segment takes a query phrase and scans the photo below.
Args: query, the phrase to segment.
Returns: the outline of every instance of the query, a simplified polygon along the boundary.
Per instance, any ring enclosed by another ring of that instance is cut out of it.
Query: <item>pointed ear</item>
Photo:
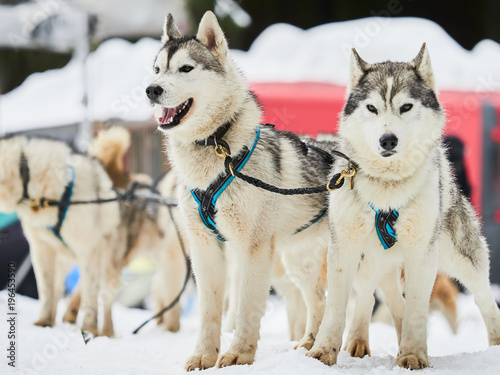
[[[170,40],[171,39],[177,39],[182,37],[181,33],[175,24],[173,17],[170,13],[166,16],[164,28],[164,32],[160,41],[164,44]]]
[[[348,91],[351,91],[358,83],[361,78],[372,66],[366,62],[360,57],[355,48],[352,48],[352,51],[350,61],[350,75],[348,85]]]
[[[434,77],[431,64],[430,57],[428,51],[426,47],[426,43],[423,44],[418,54],[410,63],[410,64],[417,72],[427,85],[434,90],[435,88]]]
[[[199,25],[198,32],[196,36],[197,40],[207,47],[214,55],[218,56],[221,60],[225,58],[227,54],[228,48],[227,42],[224,36],[223,32],[218,23],[216,16],[211,11],[207,11],[202,18]]]

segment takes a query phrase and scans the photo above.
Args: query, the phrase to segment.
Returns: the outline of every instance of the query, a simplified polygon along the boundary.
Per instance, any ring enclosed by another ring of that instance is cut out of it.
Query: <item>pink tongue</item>
[[[162,123],[166,123],[170,117],[174,117],[176,113],[176,108],[167,108],[163,107],[163,111],[161,119],[160,117],[160,122]]]

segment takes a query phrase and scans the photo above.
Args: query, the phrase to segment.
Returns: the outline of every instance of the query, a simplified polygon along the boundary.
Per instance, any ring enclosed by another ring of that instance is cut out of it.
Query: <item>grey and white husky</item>
[[[490,291],[488,247],[481,233],[479,222],[470,203],[456,186],[441,139],[446,117],[435,93],[433,72],[425,43],[416,57],[409,63],[386,62],[374,64],[367,63],[353,50],[351,58],[351,69],[346,102],[342,112],[339,131],[342,150],[358,164],[352,191],[344,188],[330,194],[329,205],[331,236],[328,253],[328,295],[325,315],[314,345],[307,355],[330,365],[336,363],[341,346],[347,300],[352,287],[366,306],[357,308],[354,318],[356,329],[348,334],[346,346],[353,352],[367,351],[369,313],[375,286],[380,283],[384,288],[398,333],[399,347],[396,365],[414,370],[429,366],[426,339],[426,326],[430,295],[438,270],[442,271],[464,284],[472,293],[485,321],[490,345],[500,345],[500,313]],[[404,301],[397,287],[402,264],[404,264],[406,285]],[[337,168],[346,163],[335,161]]]
[[[178,180],[179,207],[190,246],[194,271],[198,284],[201,318],[201,329],[195,351],[185,364],[188,370],[218,366],[253,363],[256,352],[261,318],[264,312],[269,289],[271,269],[276,255],[281,256],[287,272],[301,290],[308,310],[306,332],[298,346],[311,347],[324,311],[324,287],[321,282],[321,272],[329,237],[327,220],[322,218],[326,211],[326,193],[304,196],[282,196],[259,189],[231,176],[227,171],[220,154],[230,153],[233,159],[233,167],[261,180],[283,187],[315,186],[325,182],[330,169],[331,157],[312,145],[328,151],[333,145],[312,140],[301,142],[297,136],[287,132],[278,132],[271,126],[260,125],[261,108],[229,56],[227,42],[214,14],[208,11],[202,19],[196,37],[182,36],[175,24],[171,15],[167,16],[161,49],[154,63],[154,80],[146,90],[161,130],[167,134],[167,153]],[[224,252],[236,255],[239,265],[238,305],[235,336],[227,352],[219,356],[221,321],[226,270]]]

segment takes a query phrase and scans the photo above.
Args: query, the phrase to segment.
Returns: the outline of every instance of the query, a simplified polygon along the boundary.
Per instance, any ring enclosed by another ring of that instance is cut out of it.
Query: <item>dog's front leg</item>
[[[406,283],[405,292],[405,305],[402,329],[400,348],[396,361],[396,365],[402,367],[412,369],[421,369],[429,366],[427,351],[427,321],[430,297],[435,280],[437,271],[438,256],[436,244],[430,244],[427,246],[418,245],[406,249],[405,258],[405,279]]]
[[[342,346],[342,337],[345,327],[347,305],[351,290],[353,281],[361,256],[361,247],[351,245],[348,239],[340,236],[337,230],[330,241],[328,252],[328,294],[325,313],[314,345],[306,355],[317,359],[327,365],[332,365],[336,363],[338,354]]]
[[[30,250],[33,266],[36,278],[40,304],[39,319],[33,324],[40,326],[52,326],[55,320],[57,305],[57,299],[55,291],[56,255],[54,249],[43,241],[34,238],[34,236],[29,236]]]
[[[272,263],[271,240],[262,236],[259,240],[259,242],[248,247],[240,245],[233,246],[226,251],[237,251],[240,265],[240,280],[238,310],[235,335],[228,351],[219,357],[218,366],[223,367],[227,366],[253,363],[259,337],[260,322],[265,310],[266,303],[270,285],[270,275]]]
[[[220,342],[222,311],[226,265],[222,250],[214,236],[201,234],[206,229],[202,228],[200,230],[200,236],[191,236],[188,241],[191,246],[192,262],[194,272],[197,284],[201,321],[201,325],[196,347],[194,353],[187,361],[185,366],[186,370],[191,371],[197,369],[204,369],[212,367],[216,364],[220,349]]]

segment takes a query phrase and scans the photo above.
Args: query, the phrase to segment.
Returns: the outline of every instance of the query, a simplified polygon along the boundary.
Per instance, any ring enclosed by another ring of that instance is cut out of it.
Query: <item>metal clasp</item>
[[[227,151],[222,145],[218,144],[216,144],[215,147],[215,153],[218,157],[225,158],[229,155]]]
[[[355,176],[356,172],[356,171],[355,167],[351,166],[350,167],[348,171],[344,170],[340,172],[339,176],[335,182],[335,187],[332,188],[330,185],[331,181],[330,180],[326,186],[327,190],[330,191],[336,190],[341,187],[339,186],[343,181],[346,178],[350,178],[350,190],[354,189],[353,188],[353,177]]]

